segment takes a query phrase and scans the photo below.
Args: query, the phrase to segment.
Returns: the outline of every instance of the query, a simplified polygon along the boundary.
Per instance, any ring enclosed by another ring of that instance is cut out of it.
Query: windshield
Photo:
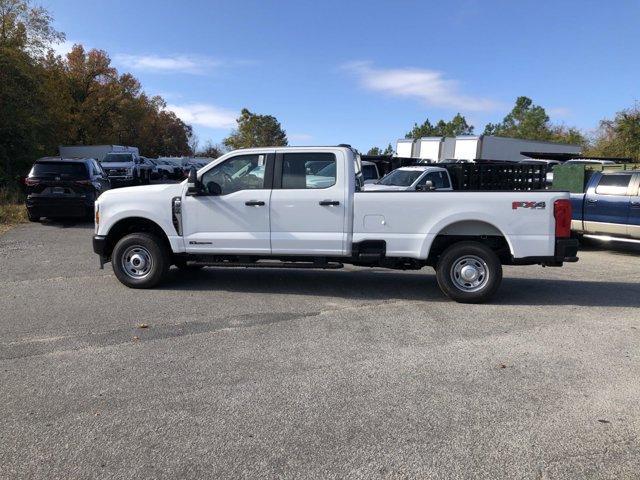
[[[409,186],[413,184],[423,172],[419,170],[395,170],[379,180],[379,184],[383,185],[392,186]]]
[[[86,166],[82,163],[78,163],[51,161],[53,162],[39,162],[34,164],[29,176],[32,177],[48,177],[63,176],[79,178],[87,178],[88,176]]]
[[[111,163],[122,162],[124,163],[133,162],[133,154],[127,153],[108,153],[102,161],[102,163]]]

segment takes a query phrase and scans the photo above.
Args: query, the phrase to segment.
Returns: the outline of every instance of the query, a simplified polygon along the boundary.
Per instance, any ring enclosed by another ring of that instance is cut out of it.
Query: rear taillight
[[[569,238],[570,236],[571,229],[572,209],[570,200],[566,199],[561,199],[554,202],[555,232],[556,238]]]
[[[38,179],[26,177],[24,180],[24,184],[27,186],[35,186],[39,184],[40,184],[40,180]]]

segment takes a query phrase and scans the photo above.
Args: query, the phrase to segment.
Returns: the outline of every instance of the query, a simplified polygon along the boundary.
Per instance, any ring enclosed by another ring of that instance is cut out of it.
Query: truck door
[[[324,256],[331,255],[342,256],[345,251],[345,220],[347,188],[345,162],[344,158],[337,158],[334,152],[296,152],[294,153],[277,153],[274,174],[274,186],[271,197],[271,246],[273,254],[314,255]],[[312,167],[319,161],[325,164],[319,171]]]
[[[243,154],[231,157],[207,170],[199,178],[209,195],[195,196],[182,195],[183,233],[186,251],[190,253],[217,254],[270,254],[269,212],[274,158],[273,152],[259,154]]]
[[[640,239],[640,174],[635,174],[634,178],[632,182],[628,223],[627,228],[627,235],[633,238]]]
[[[585,195],[584,214],[584,223],[585,231],[591,233],[602,233],[618,235],[626,235],[630,206],[630,190],[633,174],[621,172],[601,175],[595,186],[591,186]]]

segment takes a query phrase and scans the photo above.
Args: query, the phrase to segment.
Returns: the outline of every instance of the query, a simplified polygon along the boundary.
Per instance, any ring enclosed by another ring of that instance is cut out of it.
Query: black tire
[[[27,216],[29,221],[34,223],[39,222],[41,217],[39,216],[34,215],[28,208],[27,211]]]
[[[201,265],[197,265],[187,264],[187,262],[185,259],[177,257],[178,258],[174,258],[173,264],[179,269],[185,271],[196,271],[201,269],[204,267]]]
[[[449,298],[461,303],[483,303],[490,299],[495,293],[500,285],[502,278],[502,265],[497,255],[490,248],[479,242],[468,241],[456,243],[445,250],[441,256],[436,267],[436,276],[439,287]],[[465,279],[464,268],[468,273]]]
[[[132,233],[119,240],[113,250],[111,261],[114,273],[120,282],[131,288],[153,288],[165,278],[170,266],[170,257],[166,247],[162,240],[152,234],[144,233]]]

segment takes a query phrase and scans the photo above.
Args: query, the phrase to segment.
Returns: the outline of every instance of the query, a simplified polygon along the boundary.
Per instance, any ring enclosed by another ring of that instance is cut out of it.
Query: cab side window
[[[627,193],[628,187],[631,181],[632,175],[630,174],[606,174],[608,175],[603,175],[599,181],[595,191],[596,194],[625,196]]]
[[[292,153],[283,155],[282,174],[282,189],[315,189],[328,188],[336,184],[336,179],[337,165],[335,155],[331,153]]]
[[[264,182],[266,155],[262,154],[255,154],[253,155],[242,155],[231,158],[207,171],[202,176],[201,181],[207,191],[212,192],[215,190],[212,184],[219,184],[221,191],[221,196],[242,190],[259,189],[264,189]]]

